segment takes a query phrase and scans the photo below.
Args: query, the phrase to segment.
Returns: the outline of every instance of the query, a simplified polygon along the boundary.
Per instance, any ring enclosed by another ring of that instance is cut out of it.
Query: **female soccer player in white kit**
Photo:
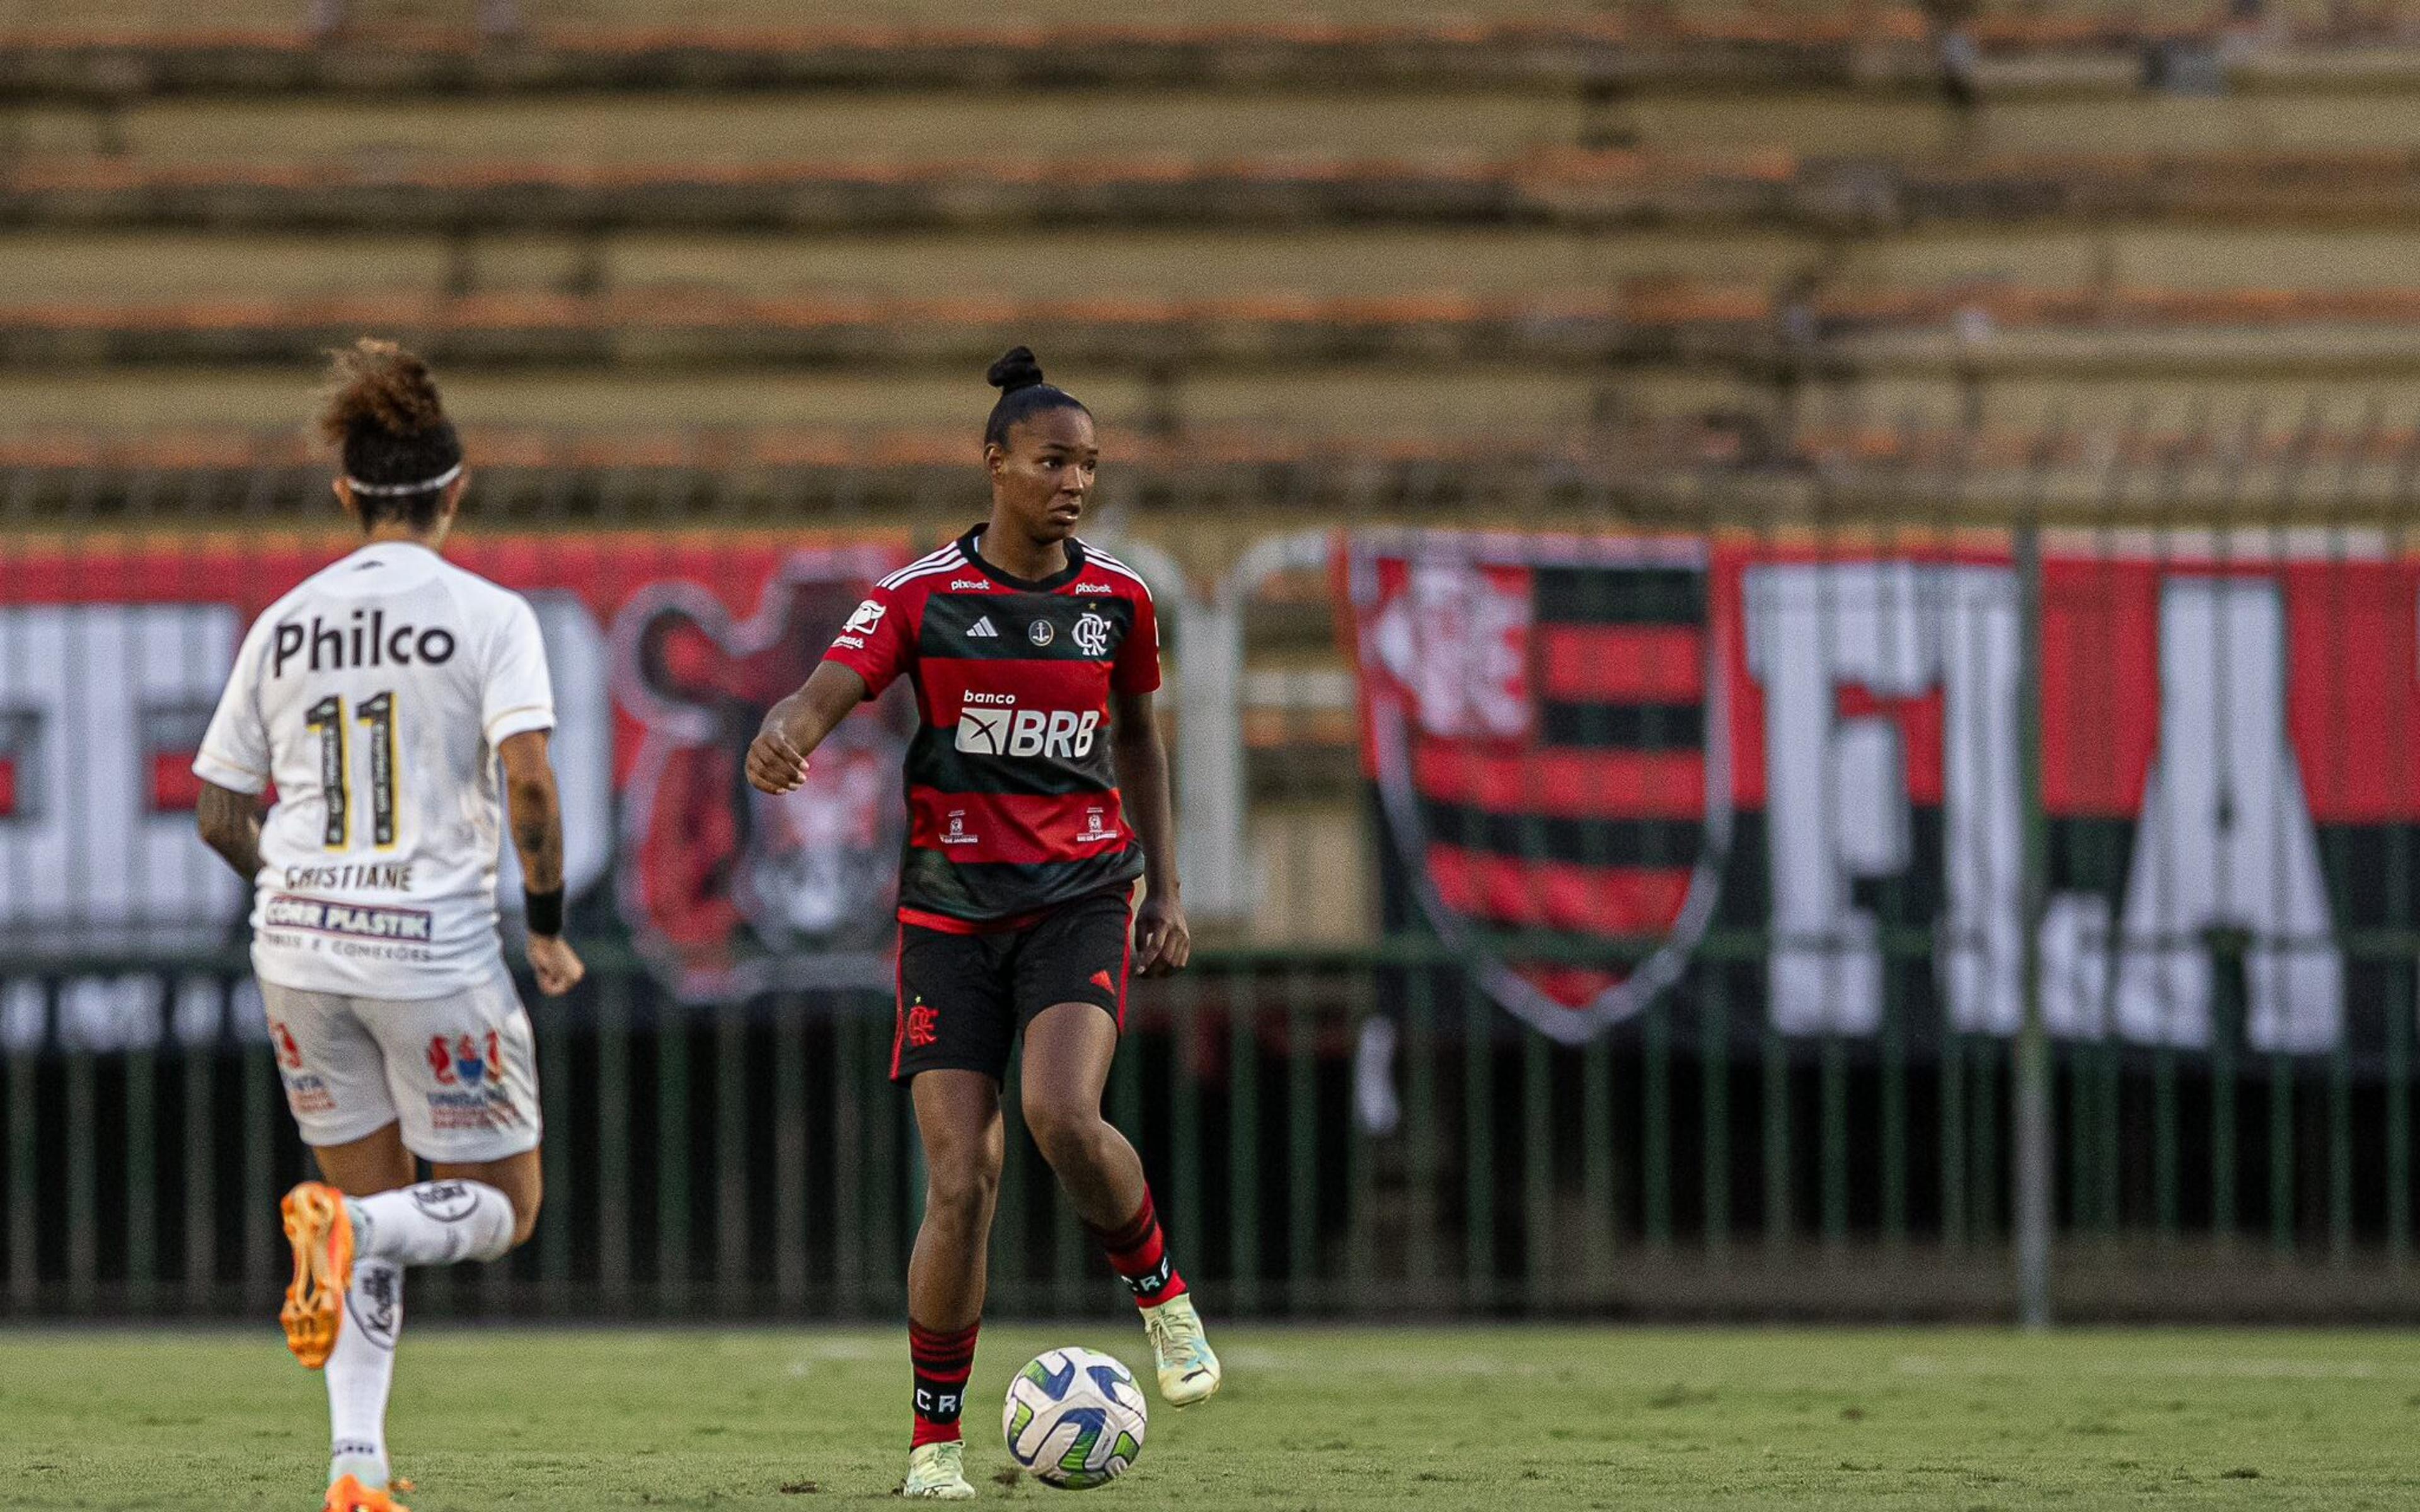
[[[439,556],[463,494],[462,447],[424,363],[391,344],[365,341],[340,355],[321,430],[343,455],[334,492],[369,539],[274,603],[251,628],[196,760],[203,839],[256,887],[253,959],[289,1106],[325,1180],[298,1185],[282,1204],[295,1265],[281,1319],[295,1355],[328,1378],[334,1451],[324,1512],[402,1512],[391,1497],[383,1426],[406,1266],[497,1259],[532,1232],[540,1200],[540,1121],[531,1025],[502,959],[494,898],[502,818],[498,764],[529,897],[529,960],[543,993],[567,993],[584,970],[562,934],[563,838],[546,743],[554,719],[542,641],[527,602]],[[277,800],[263,818],[258,796],[273,782]],[[435,1180],[418,1182],[415,1157],[431,1163]]]

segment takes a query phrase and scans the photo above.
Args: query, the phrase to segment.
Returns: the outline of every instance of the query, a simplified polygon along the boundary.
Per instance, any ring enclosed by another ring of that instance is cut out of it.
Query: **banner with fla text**
[[[723,998],[768,987],[831,988],[887,985],[892,887],[904,818],[898,770],[913,711],[897,696],[844,721],[798,794],[770,799],[747,786],[740,762],[765,709],[802,682],[872,580],[909,559],[906,538],[721,532],[464,535],[448,557],[530,597],[546,642],[558,711],[552,748],[564,801],[569,887],[582,928],[616,918],[668,988],[686,999]],[[285,591],[357,543],[333,536],[269,534],[20,540],[0,555],[0,939],[20,951],[166,955],[240,941],[248,903],[238,881],[194,839],[192,760],[246,626]],[[517,863],[506,846],[500,896],[518,901]]]
[[[1457,947],[1484,992],[1559,1038],[1584,1040],[1670,991],[1685,1001],[1701,988],[1709,934],[1763,944],[1751,967],[1760,1020],[1787,1034],[1876,1034],[1889,1013],[1912,1030],[2012,1034],[2022,1016],[2024,951],[2039,950],[2046,1024],[2059,1035],[2191,1049],[2221,1033],[2257,1051],[2375,1050],[2412,1010],[2410,936],[2420,918],[2420,557],[2359,532],[2048,533],[2040,581],[2039,686],[2023,685],[2022,591],[2008,537],[1990,533],[1881,540],[1377,532],[1347,538],[1341,572],[1359,666],[1365,762],[1380,796],[1395,908]],[[2049,891],[2036,939],[2026,941],[2021,890],[2028,823],[2042,820]],[[2039,719],[2042,764],[2038,795],[2021,781],[2026,718]]]

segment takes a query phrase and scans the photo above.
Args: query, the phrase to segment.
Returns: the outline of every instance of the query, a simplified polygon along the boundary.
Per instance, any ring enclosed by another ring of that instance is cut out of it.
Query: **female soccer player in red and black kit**
[[[1001,392],[984,434],[993,500],[989,520],[876,585],[803,687],[769,711],[748,756],[750,781],[770,795],[797,789],[814,748],[854,706],[909,676],[922,717],[906,763],[911,824],[902,869],[894,1079],[908,1088],[930,1177],[908,1280],[915,1424],[905,1496],[967,1500],[958,1422],[985,1297],[987,1248],[1004,1151],[1000,1090],[1015,1036],[1025,1034],[1020,1088],[1026,1124],[1075,1207],[1140,1304],[1165,1400],[1189,1406],[1218,1390],[1221,1369],[1165,1246],[1138,1154],[1099,1110],[1123,1023],[1128,970],[1156,976],[1186,964],[1190,942],[1179,902],[1166,758],[1151,708],[1160,677],[1154,601],[1139,574],[1075,536],[1094,486],[1098,452],[1090,412],[1043,376],[1030,350],[1017,347],[994,364],[988,378]]]

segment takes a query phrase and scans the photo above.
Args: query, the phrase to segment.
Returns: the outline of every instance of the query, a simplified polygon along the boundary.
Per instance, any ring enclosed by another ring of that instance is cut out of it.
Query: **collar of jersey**
[[[1065,544],[1069,561],[1065,568],[1047,579],[1035,580],[1017,578],[992,564],[978,552],[975,543],[985,528],[985,523],[977,523],[960,537],[956,543],[962,555],[970,565],[997,582],[1021,591],[1042,593],[1052,592],[1076,580],[1084,570],[1084,551],[1079,540],[1070,535]]]
[[[348,560],[373,552],[380,552],[398,548],[433,560],[442,560],[442,554],[432,548],[420,541],[389,540],[366,542],[349,554]]]

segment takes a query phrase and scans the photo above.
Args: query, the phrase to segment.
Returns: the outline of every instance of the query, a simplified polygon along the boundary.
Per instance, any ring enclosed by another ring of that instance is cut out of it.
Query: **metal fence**
[[[1830,452],[1640,470],[1587,459],[1508,474],[1449,460],[1366,469],[1355,488],[1298,462],[1218,478],[1237,528],[1192,530],[1182,481],[1128,502],[1130,538],[1161,545],[1172,625],[1181,793],[1230,829],[1188,832],[1218,861],[1194,971],[1139,990],[1109,1105],[1143,1150],[1183,1266],[1230,1313],[2004,1317],[2016,1311],[2029,1054],[2060,1315],[2420,1317],[2412,1230],[2413,1035],[2420,944],[2411,867],[2420,832],[2420,581],[2409,436],[2288,430],[1992,439],[1903,433]],[[892,1316],[921,1192],[903,1102],[885,1081],[888,998],[849,985],[683,995],[594,880],[574,928],[597,939],[597,976],[569,1001],[537,1006],[550,1195],[535,1242],[501,1265],[428,1278],[414,1305],[479,1314],[629,1317]],[[240,1313],[260,1306],[283,1275],[272,1198],[303,1170],[224,898],[197,938],[24,924],[44,872],[0,864],[21,904],[0,971],[0,1305],[10,1316]],[[226,479],[153,478],[147,501],[103,471],[15,479],[16,533],[0,538],[0,614],[64,590],[33,564],[66,539],[87,569],[219,523]],[[1116,1301],[1029,1143],[1013,1136],[993,1274],[1002,1311],[1067,1313]],[[27,620],[0,655],[0,834],[72,795],[35,790]],[[1521,733],[1487,726],[1486,682],[1421,683],[1478,643],[1438,623],[1517,621]],[[719,509],[710,476],[690,475],[613,525],[695,527]],[[180,825],[168,776],[140,767],[158,823]],[[1640,647],[1699,648],[1642,684]],[[768,523],[759,480],[733,486],[745,522]],[[1284,517],[1297,484],[1333,532]],[[874,524],[860,511],[800,508],[814,526]],[[1467,785],[1489,759],[1511,763],[1494,795]],[[824,477],[793,499],[868,498]],[[1679,769],[1715,780],[1680,795],[1654,786]]]

